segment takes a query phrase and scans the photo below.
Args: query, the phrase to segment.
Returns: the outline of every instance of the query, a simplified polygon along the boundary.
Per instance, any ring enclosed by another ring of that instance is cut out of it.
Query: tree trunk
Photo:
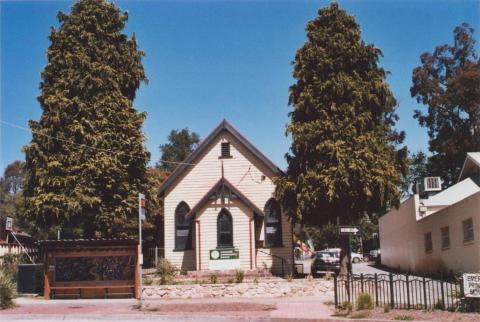
[[[352,274],[351,259],[350,236],[341,236],[340,241],[341,246],[340,257],[340,274]]]

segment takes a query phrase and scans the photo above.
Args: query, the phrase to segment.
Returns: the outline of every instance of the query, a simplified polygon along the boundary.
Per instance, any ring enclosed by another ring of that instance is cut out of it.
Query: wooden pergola
[[[38,241],[44,266],[44,295],[45,299],[64,298],[103,298],[125,296],[138,298],[138,272],[139,268],[138,261],[138,241],[130,238],[120,238],[116,239],[79,239],[45,240]]]

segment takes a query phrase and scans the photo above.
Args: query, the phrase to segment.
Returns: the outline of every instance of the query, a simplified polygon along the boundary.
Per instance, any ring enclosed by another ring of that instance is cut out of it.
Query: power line
[[[122,155],[129,156],[133,158],[143,159],[148,161],[150,159],[141,156],[129,154],[121,151],[117,151],[108,149],[99,148],[91,146],[84,144],[78,143],[60,138],[41,133],[32,130],[16,124],[5,121],[0,119],[0,123],[4,124],[13,128],[15,128],[31,133],[49,138],[58,141],[90,149],[105,152],[114,153]],[[183,164],[188,165],[196,165],[195,163],[175,162],[176,161],[159,160],[159,162],[174,164],[179,165]]]

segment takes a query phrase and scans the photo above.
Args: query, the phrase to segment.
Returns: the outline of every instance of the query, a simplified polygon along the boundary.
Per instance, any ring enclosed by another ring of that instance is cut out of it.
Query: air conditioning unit
[[[421,195],[431,195],[442,190],[442,185],[441,178],[439,177],[424,177],[426,178],[421,178],[417,183],[417,193]]]

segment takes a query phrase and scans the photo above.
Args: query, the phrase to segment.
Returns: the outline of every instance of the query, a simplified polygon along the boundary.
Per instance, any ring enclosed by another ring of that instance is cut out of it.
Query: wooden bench
[[[82,298],[82,290],[91,289],[103,289],[105,299],[109,298],[109,296],[127,296],[134,297],[134,286],[128,285],[107,285],[103,286],[58,286],[50,287],[51,293],[51,298],[55,300],[56,296],[79,298]],[[132,291],[127,293],[125,292],[116,292],[112,293],[108,291],[111,289],[125,289],[127,288]],[[79,293],[67,293],[57,294],[56,290],[77,290]]]

